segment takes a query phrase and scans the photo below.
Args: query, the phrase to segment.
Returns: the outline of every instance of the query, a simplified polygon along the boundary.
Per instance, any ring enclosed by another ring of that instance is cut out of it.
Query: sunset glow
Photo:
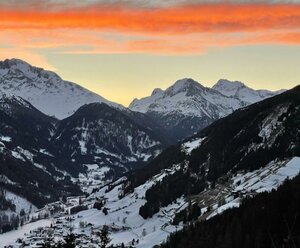
[[[87,1],[84,5],[79,2],[71,6],[65,1],[25,1],[21,4],[14,3],[0,4],[0,59],[14,57],[23,59],[37,66],[53,70],[67,79],[74,81],[96,91],[107,98],[127,104],[133,99],[129,87],[135,87],[138,96],[146,95],[153,87],[165,87],[179,76],[193,77],[207,85],[212,84],[216,78],[229,75],[229,70],[222,68],[209,71],[197,71],[197,66],[205,60],[212,68],[216,66],[214,53],[218,52],[224,54],[232,65],[243,63],[251,54],[253,47],[263,51],[257,59],[265,59],[268,55],[270,60],[274,62],[274,72],[267,76],[259,74],[253,75],[250,68],[248,74],[238,70],[231,74],[229,79],[246,80],[252,87],[277,89],[279,81],[277,68],[279,63],[284,62],[281,67],[289,67],[286,73],[286,81],[282,83],[284,87],[290,87],[300,81],[300,73],[293,70],[289,63],[279,60],[284,59],[278,54],[270,52],[277,48],[282,49],[293,49],[292,54],[299,54],[300,34],[300,5],[296,2],[280,2],[262,1],[253,3],[247,2],[241,3],[237,1],[226,2],[180,1],[169,1],[163,6],[156,4],[142,4],[143,1],[115,1],[111,2],[97,1]],[[149,56],[157,59],[158,65],[164,62],[174,66],[173,74],[170,66],[168,70],[154,68],[156,77],[143,77],[142,71],[136,71],[137,76],[131,78],[125,73],[130,70],[130,63],[137,55],[140,63],[144,63],[148,67]],[[120,59],[112,61],[111,57],[109,71],[115,69],[119,76],[110,78],[106,72],[101,71],[101,75],[91,75],[85,72],[88,67],[102,68],[102,63],[108,56],[114,56],[118,54],[127,60]],[[88,63],[82,66],[82,71],[75,70],[78,66],[72,66],[71,61],[80,61],[80,58]],[[240,49],[244,51],[240,61],[233,61],[235,49]],[[188,56],[195,64],[187,68],[184,64]],[[127,89],[116,93],[116,88],[120,89],[126,83]],[[295,59],[291,57],[286,59],[291,62]],[[266,71],[272,65],[266,64]],[[198,63],[195,55],[199,58]],[[300,60],[297,64],[299,69]]]

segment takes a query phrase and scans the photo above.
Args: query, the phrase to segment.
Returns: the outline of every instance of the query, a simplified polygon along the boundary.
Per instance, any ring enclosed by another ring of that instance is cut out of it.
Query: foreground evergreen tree
[[[42,246],[42,248],[75,248],[76,246],[76,235],[74,233],[70,232],[65,238],[64,241],[56,243],[54,242],[52,237],[49,237],[47,238]],[[105,225],[98,233],[99,239],[100,237],[100,242],[98,246],[96,247],[102,248],[106,248],[111,247],[111,248],[115,247],[113,245],[109,246],[110,241],[111,243],[111,239],[109,236],[109,227]],[[121,247],[125,247],[123,243],[122,243]],[[80,247],[80,244],[78,244],[77,245]]]
[[[43,245],[42,244],[42,248],[75,248],[76,246],[76,242],[75,244],[76,238],[75,234],[71,233],[65,237],[65,238],[63,242],[54,243],[53,239],[45,241]]]
[[[71,233],[65,238],[65,245],[64,243],[63,248],[75,248],[76,245],[75,244],[76,237],[75,234]]]
[[[108,226],[104,225],[102,229],[98,234],[100,238],[100,248],[107,248],[109,243],[111,242],[111,238],[109,236],[109,230]]]

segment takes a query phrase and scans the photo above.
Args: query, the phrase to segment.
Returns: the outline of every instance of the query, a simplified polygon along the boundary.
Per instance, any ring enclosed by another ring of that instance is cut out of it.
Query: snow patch
[[[206,137],[202,138],[199,138],[191,140],[182,144],[182,148],[186,153],[187,154],[191,154],[191,152],[195,149],[199,147],[206,138]]]
[[[0,141],[7,142],[11,142],[12,140],[12,138],[7,136],[0,136]]]

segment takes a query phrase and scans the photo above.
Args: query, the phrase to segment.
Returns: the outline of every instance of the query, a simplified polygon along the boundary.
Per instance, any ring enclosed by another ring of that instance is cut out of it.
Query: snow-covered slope
[[[53,72],[47,71],[40,68],[34,67],[24,61],[17,59],[0,61],[0,91],[1,91],[9,95],[19,96],[28,101],[39,110],[48,115],[57,117],[57,118],[62,119],[72,114],[80,107],[85,104],[96,102],[103,102],[113,107],[120,109],[125,109],[124,107],[118,104],[111,102],[96,94],[74,83],[62,80],[58,75]]]
[[[0,210],[0,215],[6,214],[7,215],[20,214],[21,211],[24,211],[24,213],[28,214],[33,212],[37,210],[37,207],[33,205],[25,198],[15,194],[15,193],[5,190],[3,190],[4,195],[5,199],[15,206],[15,208],[11,209],[4,210]],[[1,192],[0,195],[2,194]]]
[[[207,126],[214,121],[231,113],[235,110],[279,93],[280,92],[260,91],[256,91],[247,87],[243,84],[238,82],[232,82],[225,80],[221,80],[212,88],[205,87],[192,79],[183,79],[175,82],[176,83],[165,90],[157,89],[153,91],[152,95],[141,99],[136,99],[130,104],[129,108],[134,111],[145,113],[152,117],[163,126],[170,135],[178,139],[186,138],[194,133]]]

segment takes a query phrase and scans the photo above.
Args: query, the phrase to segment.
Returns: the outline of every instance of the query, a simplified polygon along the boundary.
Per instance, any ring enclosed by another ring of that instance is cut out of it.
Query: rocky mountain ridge
[[[192,79],[180,79],[165,90],[155,89],[151,96],[146,97],[139,100],[135,99],[128,107],[132,110],[146,114],[158,122],[166,131],[169,135],[177,140],[181,140],[193,135],[213,122],[228,115],[238,109],[283,92],[279,91],[273,92],[265,90],[253,90],[242,83],[236,81],[220,80],[211,88],[205,87]]]

